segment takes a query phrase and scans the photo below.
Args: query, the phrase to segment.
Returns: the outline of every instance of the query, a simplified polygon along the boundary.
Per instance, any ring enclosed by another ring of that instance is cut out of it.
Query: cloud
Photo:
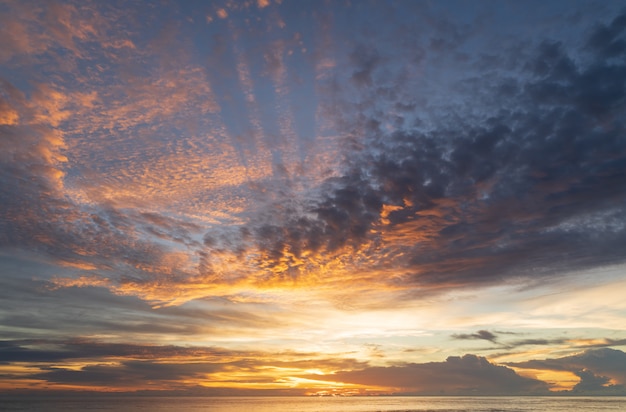
[[[574,341],[580,346],[588,348],[604,348],[614,346],[626,346],[626,339],[616,339],[605,338],[601,339],[582,339]]]
[[[510,76],[475,78],[458,97],[461,105],[448,107],[440,117],[430,116],[435,127],[404,127],[389,131],[382,125],[395,123],[377,110],[380,87],[367,87],[357,106],[346,102],[340,109],[337,121],[347,138],[345,146],[347,161],[345,174],[323,183],[320,197],[311,199],[312,206],[306,206],[303,212],[258,231],[258,245],[279,259],[285,249],[293,250],[297,256],[309,248],[315,250],[321,246],[331,251],[347,246],[359,249],[381,238],[386,249],[399,256],[390,262],[390,267],[410,273],[408,285],[473,285],[489,283],[520,275],[534,277],[622,262],[623,255],[617,246],[626,235],[623,225],[618,223],[625,212],[621,206],[625,147],[623,143],[621,116],[626,69],[622,60],[608,61],[591,49],[586,63],[576,63],[565,46],[557,42],[544,41],[527,49],[512,89]],[[411,86],[399,82],[391,85],[390,102],[405,103],[397,97]],[[464,115],[471,112],[469,94],[477,95],[484,105],[475,116]],[[367,78],[382,67],[353,61],[357,74],[367,65]],[[384,204],[395,208],[382,218]],[[393,74],[393,67],[384,68]]]
[[[544,382],[517,375],[512,369],[502,366],[493,365],[484,358],[473,355],[465,355],[461,357],[450,357],[444,362],[435,362],[420,364],[412,364],[384,367],[372,367],[360,370],[350,371],[341,371],[331,375],[319,378],[334,381],[380,387],[394,388],[396,393],[442,395],[468,395],[472,394],[497,395],[546,394],[547,386]]]
[[[494,333],[486,330],[480,330],[475,333],[469,334],[454,334],[450,336],[456,340],[484,340],[509,349],[516,348],[522,346],[547,345],[561,344],[572,340],[563,338],[548,339],[542,338],[519,339],[511,341],[502,340],[500,335],[510,335],[515,333],[500,331]]]
[[[551,358],[543,360],[534,360],[506,364],[517,369],[527,369],[561,371],[570,371],[580,378],[579,383],[574,387],[573,392],[595,392],[600,391],[615,392],[620,390],[623,394],[626,381],[626,353],[619,350],[607,348],[589,349],[579,354],[557,358]]]
[[[122,388],[126,391],[154,387],[155,383],[162,382],[166,383],[170,389],[184,385],[177,382],[184,380],[199,380],[207,374],[215,371],[214,365],[203,363],[177,364],[163,364],[151,362],[135,361],[130,361],[115,365],[87,365],[78,370],[74,370],[62,368],[45,368],[43,372],[32,375],[28,378],[44,380],[49,383],[60,384],[71,384],[88,387]]]
[[[456,334],[452,334],[451,338],[455,340],[484,340],[492,343],[503,349],[515,349],[527,346],[542,346],[549,347],[555,345],[567,345],[583,349],[596,348],[605,348],[613,346],[619,346],[626,343],[624,339],[616,339],[604,338],[598,339],[568,338],[564,337],[552,338],[535,338],[517,339],[509,340],[505,338],[508,335],[518,335],[519,333],[500,331],[492,332],[485,330],[480,330],[475,333]],[[491,355],[491,359],[509,356],[515,353],[500,353]]]
[[[539,346],[550,345],[567,343],[571,340],[563,338],[547,339],[536,338],[532,339],[528,339],[516,340],[511,342],[507,342],[506,347],[509,348],[513,348],[521,346],[537,345]]]
[[[596,53],[609,58],[623,56],[623,54],[626,50],[626,42],[623,35],[626,28],[626,17],[622,14],[614,19],[610,24],[606,24],[598,25],[594,30],[592,34],[588,39],[587,46]]]
[[[610,382],[610,378],[603,376],[598,376],[587,370],[573,372],[581,379],[579,383],[577,383],[573,389],[573,392],[588,392],[593,391],[593,392],[605,389]]]
[[[228,13],[225,9],[221,8],[216,11],[217,16],[221,19],[225,19],[228,17]]]
[[[85,43],[102,41],[104,37],[111,41],[116,40],[115,36],[108,37],[105,28],[109,28],[98,12],[90,13],[69,5],[46,5],[29,11],[14,4],[10,4],[17,17],[15,21],[34,32],[43,31],[39,39],[45,47],[25,47],[20,51],[41,62],[49,63],[59,74],[59,82],[53,83],[39,82],[33,77],[20,81],[20,88],[8,80],[1,79],[3,116],[1,129],[2,143],[0,195],[2,213],[0,245],[38,251],[53,257],[63,266],[80,267],[93,272],[91,276],[101,285],[110,284],[106,272],[124,249],[130,259],[123,262],[136,270],[154,258],[143,259],[141,255],[164,252],[166,248],[146,239],[152,236],[191,245],[189,230],[199,230],[194,224],[175,219],[163,228],[163,217],[160,229],[149,214],[136,213],[137,219],[119,213],[106,197],[107,185],[100,185],[100,194],[90,199],[72,177],[81,176],[80,167],[81,149],[92,146],[76,140],[76,136],[90,134],[103,128],[104,118],[93,114],[102,109],[103,100],[108,98],[106,93],[100,94],[91,87],[85,92],[64,86],[62,78],[74,68],[52,63],[61,48],[67,49],[68,61],[88,60],[97,56],[84,54],[82,48]],[[136,228],[137,223],[143,226],[140,230],[146,234],[143,240],[129,238]],[[85,79],[77,72],[69,82],[82,84]],[[117,116],[118,125],[123,125],[125,120]],[[121,29],[117,36],[124,36],[127,32]],[[175,95],[170,88],[168,95]],[[40,14],[46,18],[37,19]]]
[[[205,296],[233,296],[297,284],[327,288],[344,283],[363,289],[391,290],[405,300],[453,289],[545,278],[558,273],[622,263],[626,233],[624,199],[626,152],[623,136],[623,104],[626,97],[622,13],[584,33],[585,41],[574,45],[540,32],[531,40],[513,44],[509,39],[482,53],[469,52],[471,41],[486,41],[462,23],[435,17],[424,26],[387,24],[395,29],[351,37],[349,53],[322,36],[325,49],[315,70],[301,71],[289,53],[303,37],[283,38],[243,23],[231,23],[238,42],[232,49],[217,35],[209,42],[210,66],[193,57],[196,50],[185,41],[189,29],[176,24],[160,27],[155,36],[141,37],[133,24],[133,12],[119,23],[107,22],[97,7],[90,19],[85,8],[51,8],[48,31],[57,40],[22,50],[40,62],[52,62],[61,48],[72,57],[72,67],[50,64],[59,73],[56,84],[32,83],[28,94],[9,81],[2,82],[0,130],[3,138],[1,205],[0,243],[47,253],[65,266],[86,268],[89,275],[56,277],[57,287],[91,283],[158,303],[178,304]],[[339,149],[339,154],[302,156],[306,141],[297,131],[295,71],[312,83],[317,106],[311,105],[320,130],[334,132],[327,148]],[[42,9],[30,13],[20,8],[20,23],[29,34]],[[325,21],[324,30],[342,39],[347,33]],[[354,27],[367,25],[368,17],[357,12]],[[247,43],[263,45],[255,52],[240,52]],[[255,103],[269,93],[270,109]],[[98,68],[87,73],[74,69],[82,64]],[[260,86],[263,74],[272,77],[270,87]],[[265,60],[266,74],[251,70]],[[404,17],[391,13],[388,23]],[[242,10],[228,9],[229,19]]]
[[[471,334],[454,334],[450,336],[454,339],[461,340],[486,340],[493,343],[497,343],[498,336],[486,330],[479,330],[478,332]]]
[[[377,65],[379,64],[380,56],[375,48],[370,48],[361,45],[356,48],[350,56],[352,63],[356,68],[351,77],[351,80],[359,87],[372,86],[372,74],[375,70]]]
[[[2,353],[0,359],[9,375],[13,364],[23,365],[30,373],[12,376],[17,379],[28,379],[74,387],[120,389],[131,391],[142,389],[167,389],[192,390],[199,384],[214,387],[237,387],[243,384],[260,389],[288,387],[299,379],[308,381],[300,388],[331,388],[336,386],[368,388],[388,393],[465,395],[474,394],[508,395],[521,394],[545,394],[548,386],[543,382],[518,375],[510,368],[495,365],[478,356],[449,357],[445,362],[415,363],[383,367],[375,367],[351,358],[329,354],[284,351],[278,354],[272,352],[235,350],[215,347],[125,344],[100,342],[83,339],[61,340],[30,339],[0,342]],[[67,367],[68,363],[79,367]],[[311,370],[318,371],[313,376]]]
[[[199,386],[220,388],[269,389],[281,390],[293,387],[291,383],[304,376],[312,369],[325,371],[362,367],[367,364],[349,358],[331,357],[327,354],[283,351],[278,354],[274,352],[234,350],[214,347],[169,346],[108,343],[81,339],[65,340],[30,339],[0,342],[2,353],[0,357],[5,377],[45,386],[52,384],[59,389],[91,389],[95,390],[133,392],[139,390],[179,390],[185,392],[194,391]]]
[[[368,86],[368,81],[360,82],[362,97],[357,106],[344,102],[335,107],[337,125],[346,137],[344,149],[347,161],[342,175],[328,179],[298,203],[282,198],[279,206],[286,213],[269,219],[263,214],[246,225],[247,241],[234,241],[244,248],[258,248],[268,269],[297,276],[321,253],[342,253],[384,245],[389,269],[406,273],[407,287],[481,285],[521,276],[534,277],[622,262],[622,253],[616,246],[626,234],[619,220],[625,212],[620,203],[625,151],[619,119],[624,95],[624,62],[609,62],[590,48],[585,63],[577,63],[568,53],[578,53],[557,42],[544,41],[526,47],[516,80],[496,74],[489,78],[475,78],[458,97],[460,105],[441,108],[445,114],[427,119],[434,127],[382,127],[395,122],[376,110],[378,97],[399,105],[412,84],[400,83],[405,77],[388,76],[385,84],[394,92],[381,96],[381,87]],[[380,73],[394,73],[394,68],[376,57],[376,41],[367,52],[358,47],[348,66],[365,79]],[[480,114],[470,116],[469,95],[482,96]],[[334,97],[342,99],[341,88]],[[355,259],[349,265],[360,266]]]
[[[1,385],[16,379],[25,387],[144,389],[199,391],[204,386],[302,391],[298,385],[320,388],[373,388],[413,394],[545,394],[546,385],[526,376],[548,377],[553,369],[579,382],[575,390],[581,393],[619,391],[624,382],[620,352],[594,352],[512,366],[519,373],[472,354],[432,363],[392,363],[398,359],[425,359],[471,341],[485,353],[510,350],[502,359],[518,360],[558,350],[621,347],[619,281],[581,289],[571,283],[569,273],[623,264],[626,239],[626,143],[624,133],[626,86],[626,16],[610,5],[575,10],[552,21],[532,7],[500,25],[502,9],[478,6],[442,12],[427,3],[331,6],[260,1],[230,2],[194,7],[172,4],[147,8],[105,3],[0,1],[0,274],[0,323],[9,340],[0,343]],[[515,325],[547,325],[565,318],[579,326],[617,325],[608,339],[568,339],[535,331],[512,336],[495,329]],[[443,347],[423,346],[432,317],[455,323],[432,335]],[[389,344],[395,337],[422,349],[411,352]],[[314,349],[298,352],[274,350],[290,344]],[[317,353],[345,345],[355,352]],[[558,298],[535,286],[551,282],[546,290],[562,292]],[[504,310],[489,314],[484,309],[495,302]],[[189,345],[158,345],[167,338]],[[376,358],[376,365],[364,362],[355,355]],[[592,312],[584,300],[600,302]]]
[[[40,362],[48,362],[65,361],[79,359],[89,360],[97,359],[101,360],[108,359],[157,360],[171,359],[185,360],[194,359],[206,361],[213,361],[226,362],[249,355],[249,352],[227,350],[223,348],[209,347],[187,347],[171,345],[166,346],[100,342],[81,338],[77,338],[69,340],[31,339],[8,341],[0,342],[3,352],[0,358],[0,362],[22,362],[30,360]]]
[[[215,387],[274,389],[293,387],[292,383],[300,382],[299,388],[304,391],[337,387],[374,390],[383,393],[423,395],[544,395],[549,393],[547,382],[520,375],[509,367],[496,365],[481,357],[473,355],[451,356],[445,362],[405,363],[388,366],[372,366],[341,354],[283,351],[279,353],[259,350],[248,351],[214,347],[112,343],[77,338],[68,340],[26,339],[0,342],[1,356],[5,376],[17,380],[54,384],[59,388],[131,391],[149,389],[162,391],[169,388],[191,393],[200,385]],[[571,371],[581,379],[572,392],[583,394],[602,393],[623,394],[624,384],[616,376],[623,371],[623,352],[603,349],[563,358],[507,364],[522,372],[544,370]]]

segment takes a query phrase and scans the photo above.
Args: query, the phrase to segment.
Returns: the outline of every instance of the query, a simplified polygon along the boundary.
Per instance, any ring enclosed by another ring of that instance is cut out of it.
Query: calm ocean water
[[[129,398],[82,398],[12,399],[0,398],[0,411],[72,412],[77,411],[115,411],[119,412],[144,411],[159,412],[164,411],[225,412],[378,412],[521,412],[626,411],[626,397],[442,397],[357,397],[335,398],[271,397],[216,397],[212,398],[200,397],[185,398],[177,397],[133,397]]]

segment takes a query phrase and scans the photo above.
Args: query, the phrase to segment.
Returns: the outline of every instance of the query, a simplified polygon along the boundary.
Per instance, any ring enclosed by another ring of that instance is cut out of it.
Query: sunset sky
[[[211,1],[0,1],[0,394],[115,392],[194,395],[431,394],[545,394],[551,392],[626,395],[626,3],[622,1],[303,1],[299,0]]]

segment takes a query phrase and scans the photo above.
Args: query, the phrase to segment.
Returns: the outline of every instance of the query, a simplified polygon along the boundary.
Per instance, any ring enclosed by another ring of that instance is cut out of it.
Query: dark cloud
[[[580,382],[575,385],[572,392],[583,392],[596,391],[601,390],[606,388],[610,381],[610,378],[603,376],[598,376],[587,370],[573,372],[580,378]]]
[[[542,345],[547,345],[562,344],[572,340],[565,338],[555,338],[551,339],[541,338],[519,339],[510,341],[501,339],[501,335],[517,335],[517,333],[502,331],[490,332],[486,330],[480,330],[472,334],[454,334],[450,336],[454,339],[461,340],[485,340],[498,345],[504,348],[511,349],[523,346]]]
[[[151,359],[170,358],[180,356],[195,356],[199,358],[212,358],[225,357],[234,353],[218,348],[183,347],[173,346],[158,346],[112,343],[104,343],[80,339],[61,341],[38,339],[30,339],[28,340],[6,341],[0,342],[0,346],[3,350],[0,356],[0,362],[23,362],[27,361],[40,362],[54,362],[63,360],[82,359],[130,358],[139,360],[144,359]]]
[[[27,339],[28,340],[0,341],[0,364],[9,365],[5,377],[13,379],[34,379],[52,383],[67,383],[87,387],[101,386],[123,388],[128,391],[151,387],[193,391],[196,383],[183,383],[204,380],[211,374],[238,371],[240,377],[237,381],[251,383],[276,383],[279,377],[267,370],[281,369],[293,371],[294,376],[304,376],[309,369],[329,368],[334,370],[364,368],[367,363],[348,358],[334,358],[316,353],[282,351],[279,355],[263,351],[244,351],[213,347],[125,344],[100,342],[82,339],[65,340]],[[10,367],[14,364],[28,364],[30,368],[38,371],[27,375],[10,373]],[[63,367],[63,362],[79,361],[89,364],[78,369]],[[214,383],[220,382],[226,387],[233,381],[218,375],[210,377]]]
[[[397,393],[429,395],[467,395],[476,394],[501,395],[546,394],[548,385],[544,382],[521,376],[508,367],[495,365],[480,356],[449,357],[445,362],[415,363],[383,367],[373,367],[353,359],[327,358],[315,353],[282,352],[279,358],[268,352],[239,351],[215,347],[166,346],[108,343],[82,339],[64,340],[29,339],[0,342],[0,363],[7,365],[27,363],[40,371],[26,375],[5,375],[17,379],[35,379],[53,383],[69,383],[86,387],[102,385],[108,387],[145,388],[153,384],[166,383],[172,389],[193,391],[194,386],[179,381],[203,379],[212,374],[236,370],[248,376],[247,382],[276,383],[276,376],[263,373],[270,368],[281,368],[295,371],[293,376],[318,380],[392,388]],[[507,364],[518,369],[533,369],[570,371],[580,377],[580,382],[574,387],[573,392],[583,394],[606,393],[618,394],[624,392],[625,353],[617,350],[598,349],[567,357]],[[91,364],[78,369],[55,366],[65,362],[78,360]],[[328,368],[338,371],[332,374],[308,376],[306,370]]]
[[[497,345],[503,349],[514,349],[526,346],[545,346],[569,344],[573,344],[581,349],[594,348],[604,348],[614,346],[620,346],[626,342],[622,339],[609,339],[607,338],[599,340],[595,339],[591,340],[568,338],[533,338],[509,340],[501,336],[514,335],[519,335],[519,333],[504,331],[498,331],[490,332],[486,330],[480,330],[475,333],[467,334],[454,334],[450,337],[456,340],[485,340]],[[499,357],[512,354],[508,352],[506,353],[501,353],[491,356]],[[494,347],[483,349],[490,350]]]
[[[355,66],[355,70],[350,79],[359,87],[372,86],[372,74],[381,59],[376,49],[372,47],[368,47],[361,45],[356,48],[350,56],[351,62]]]
[[[85,366],[78,370],[52,367],[44,369],[42,373],[30,375],[30,378],[44,380],[51,383],[66,383],[79,384],[83,386],[101,385],[128,388],[144,385],[159,381],[171,381],[174,386],[182,385],[174,382],[185,379],[200,379],[208,374],[221,369],[220,365],[201,362],[178,364],[160,363],[141,361],[127,361],[117,365],[93,365]]]
[[[623,390],[626,383],[626,353],[619,350],[607,348],[600,349],[589,349],[582,353],[570,356],[540,360],[534,360],[516,363],[507,363],[507,365],[522,368],[561,371],[568,371],[573,373],[582,378],[573,390],[578,391],[593,391],[604,389],[613,391],[621,388]]]
[[[598,25],[593,32],[588,40],[587,45],[591,51],[607,58],[623,56],[626,51],[626,39],[623,32],[626,30],[626,15],[622,14],[616,18],[608,25]]]
[[[461,340],[485,340],[493,343],[497,343],[498,337],[497,335],[486,330],[479,330],[478,332],[471,334],[454,334],[450,336],[454,339]]]
[[[455,395],[467,395],[471,394],[498,395],[541,394],[547,392],[547,385],[543,382],[517,375],[512,369],[502,366],[493,365],[484,358],[473,355],[465,355],[461,357],[450,357],[444,362],[435,362],[420,364],[412,364],[384,367],[371,367],[363,370],[343,371],[331,375],[315,378],[364,385],[394,387],[398,392],[410,394]]]
[[[626,386],[623,384],[612,384],[610,378],[606,376],[598,376],[588,370],[574,371],[574,374],[578,376],[580,380],[571,391],[576,394],[593,395],[608,395],[623,396],[626,392]]]
[[[626,226],[621,223],[626,215],[626,150],[623,109],[626,96],[626,54],[617,51],[608,58],[598,37],[602,27],[618,32],[624,15],[593,31],[585,48],[572,50],[559,41],[544,40],[520,53],[526,61],[518,63],[512,89],[511,73],[496,65],[491,76],[476,78],[461,87],[453,105],[441,108],[442,113],[428,114],[428,127],[382,127],[395,122],[378,108],[381,102],[403,104],[402,97],[411,94],[411,83],[400,84],[401,74],[394,78],[394,67],[374,58],[375,51],[355,50],[354,71],[370,79],[376,70],[385,70],[397,93],[387,93],[362,81],[359,104],[342,103],[336,120],[346,136],[346,174],[326,181],[302,209],[284,214],[285,219],[251,227],[257,245],[277,261],[285,257],[285,249],[299,256],[303,250],[336,250],[348,246],[355,248],[380,239],[403,239],[402,246],[391,241],[383,246],[400,256],[390,264],[413,275],[413,283],[467,285],[496,282],[511,276],[538,276],[621,263],[625,260],[621,246],[626,240]],[[396,206],[387,216],[388,225],[383,225],[383,204]],[[422,117],[418,107],[413,117]]]
[[[317,80],[319,107],[340,139],[342,165],[318,184],[296,190],[299,169],[284,170],[268,181],[249,184],[272,189],[272,199],[239,214],[237,226],[217,225],[211,229],[178,218],[103,201],[83,205],[66,194],[64,184],[79,182],[66,157],[67,142],[78,137],[62,132],[73,103],[60,110],[55,100],[61,91],[33,83],[27,95],[7,79],[0,82],[0,107],[4,113],[0,130],[0,245],[40,252],[63,264],[91,266],[95,278],[106,279],[108,287],[127,287],[147,299],[159,299],[151,291],[184,284],[225,282],[218,265],[227,253],[250,266],[228,275],[237,278],[261,271],[260,281],[305,276],[340,254],[348,269],[365,272],[386,267],[397,287],[399,272],[408,298],[432,290],[488,284],[623,263],[626,234],[626,148],[623,117],[626,94],[626,54],[623,13],[587,29],[582,44],[540,34],[522,42],[502,39],[477,52],[472,43],[486,41],[472,25],[434,16],[434,11],[423,5],[424,27],[407,21],[400,8],[384,12],[389,24],[372,33],[368,18],[356,12],[354,26],[362,25],[350,53],[335,56],[337,68]],[[273,41],[274,52],[266,55],[268,70],[277,74],[290,68],[281,43]],[[153,150],[128,154],[142,166],[163,148],[156,138]],[[110,142],[123,144],[119,150],[138,144],[115,135]],[[109,172],[124,160],[117,156],[101,168]],[[181,251],[188,259],[166,259],[170,253]],[[202,246],[196,237],[205,232]],[[73,158],[82,165],[89,160]],[[230,88],[230,81],[217,87]]]
[[[217,364],[236,364],[240,366],[261,367],[269,364],[308,369],[315,367],[315,363],[336,368],[357,367],[367,366],[368,364],[350,359],[344,359],[320,358],[320,354],[309,352],[298,352],[284,351],[280,353],[282,359],[275,359],[275,354],[262,351],[252,351],[234,350],[217,347],[138,344],[101,342],[82,338],[76,338],[65,340],[39,339],[27,339],[7,341],[0,341],[1,348],[0,363],[24,362],[30,359],[36,362],[53,362],[78,359],[89,360],[124,359],[135,361],[166,361],[173,363],[182,358]]]
[[[560,344],[568,342],[570,339],[561,338],[551,339],[540,339],[534,338],[536,339],[528,339],[516,340],[511,342],[507,342],[506,345],[507,348],[513,348],[521,346],[536,345],[542,346],[545,345],[549,345]]]

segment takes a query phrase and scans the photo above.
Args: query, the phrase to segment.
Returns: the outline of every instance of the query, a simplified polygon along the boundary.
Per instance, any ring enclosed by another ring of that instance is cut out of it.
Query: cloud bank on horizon
[[[209,3],[45,2],[0,1],[0,334],[3,349],[1,388],[76,390],[147,390],[140,381],[154,381],[158,390],[283,390],[304,393],[332,390],[463,394],[545,393],[550,390],[571,390],[578,393],[624,393],[625,376],[602,362],[621,364],[625,345],[626,179],[626,9],[617,3],[565,2],[522,4],[511,2],[370,2],[218,1]]]
[[[119,392],[134,391],[147,394],[240,395],[279,393],[290,395],[357,394],[444,395],[548,395],[553,384],[530,376],[540,371],[553,371],[572,374],[581,379],[572,389],[561,394],[602,395],[623,395],[626,389],[625,361],[626,353],[613,349],[590,349],[576,355],[558,358],[497,365],[480,356],[472,355],[450,356],[443,362],[405,363],[388,366],[373,366],[353,358],[338,358],[328,354],[295,352],[282,353],[278,360],[275,353],[261,351],[240,351],[214,347],[164,346],[105,343],[84,340],[62,341],[21,340],[1,342],[2,352],[0,359],[3,363],[34,362],[41,364],[64,362],[69,367],[40,367],[40,371],[26,372],[11,377],[27,384],[41,379],[49,385],[39,389],[44,393],[59,393],[70,390],[95,391]],[[32,393],[27,388],[18,386],[11,393]],[[320,373],[321,368],[335,370],[330,374]],[[98,363],[84,364],[97,359]]]

